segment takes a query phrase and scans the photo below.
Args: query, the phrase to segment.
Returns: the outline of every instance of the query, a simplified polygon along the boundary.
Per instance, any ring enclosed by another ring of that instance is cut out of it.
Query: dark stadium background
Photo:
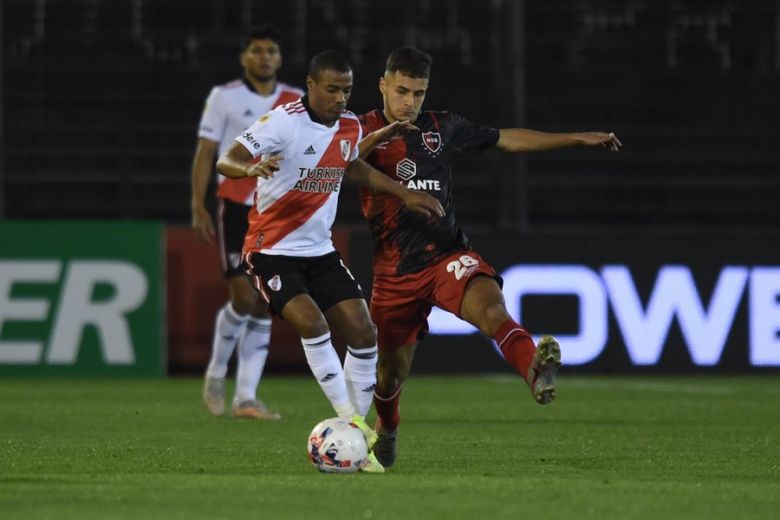
[[[694,271],[705,305],[723,265],[772,266],[780,259],[780,177],[780,1],[541,1],[313,1],[295,0],[286,2],[146,0],[34,1],[2,0],[0,220],[152,220],[164,222],[177,264],[168,266],[168,368],[172,373],[199,371],[205,365],[213,315],[222,298],[215,251],[201,250],[188,238],[190,166],[202,104],[211,86],[239,76],[237,57],[241,34],[255,23],[272,22],[285,30],[283,81],[302,86],[309,56],[330,47],[346,51],[354,64],[355,91],[349,107],[358,114],[382,104],[376,85],[389,50],[406,43],[429,51],[435,59],[427,108],[453,110],[469,118],[499,127],[518,126],[550,131],[614,130],[626,146],[619,154],[577,149],[514,157],[488,153],[462,161],[455,174],[457,216],[477,247],[500,269],[523,263],[584,264],[597,271],[602,264],[630,264],[645,302],[660,265],[687,265]],[[741,303],[720,363],[713,367],[694,367],[680,331],[673,327],[657,367],[632,367],[618,334],[612,334],[603,355],[580,370],[615,372],[635,370],[757,370],[748,360],[747,298]],[[416,371],[503,370],[488,343],[473,336],[435,336],[421,349]],[[365,289],[370,289],[369,242],[353,186],[341,194],[337,238]],[[528,327],[570,334],[578,325],[569,301],[557,307],[536,299]],[[275,336],[268,371],[306,370],[294,336],[280,324]]]

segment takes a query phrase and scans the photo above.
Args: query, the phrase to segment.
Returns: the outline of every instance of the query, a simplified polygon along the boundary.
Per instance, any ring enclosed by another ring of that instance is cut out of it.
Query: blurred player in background
[[[249,178],[257,181],[257,202],[250,212],[250,223],[244,246],[244,262],[255,278],[255,286],[270,303],[271,309],[291,324],[299,334],[310,369],[339,417],[346,417],[361,428],[371,449],[377,435],[364,421],[370,407],[376,380],[376,334],[361,289],[333,246],[330,230],[335,217],[342,178],[346,177],[360,184],[387,193],[412,213],[422,213],[424,219],[443,215],[443,209],[435,198],[393,182],[358,158],[362,129],[357,117],[345,109],[352,90],[352,69],[344,56],[334,51],[325,51],[312,58],[308,71],[306,96],[269,112],[252,125],[219,159],[217,166],[219,172],[232,178]],[[342,334],[348,345],[343,367],[331,341],[331,327]],[[385,471],[372,456],[364,471],[379,472]],[[254,159],[263,155],[265,160],[257,164]]]
[[[362,208],[374,238],[373,289],[370,311],[378,330],[379,362],[374,403],[378,414],[376,427],[379,439],[374,449],[377,457],[385,467],[395,463],[400,392],[409,373],[416,346],[428,331],[427,318],[434,304],[479,328],[482,333],[496,341],[505,358],[527,382],[536,401],[545,405],[555,398],[554,378],[560,363],[560,348],[553,336],[543,336],[536,347],[529,333],[509,316],[500,287],[501,281],[495,270],[476,253],[455,220],[452,193],[452,167],[460,155],[492,148],[511,153],[539,151],[578,145],[601,146],[615,151],[622,145],[614,134],[598,132],[572,133],[547,133],[518,128],[498,129],[474,123],[452,112],[420,111],[428,88],[432,59],[428,54],[413,48],[400,48],[390,54],[379,87],[383,97],[384,110],[375,110],[360,117],[367,132],[371,132],[361,144],[361,156],[393,180],[435,196],[445,209],[445,217],[430,223],[405,209],[395,198],[361,187]],[[415,124],[416,129],[398,139],[388,140],[382,127],[399,121]]]
[[[259,298],[241,264],[241,251],[248,224],[247,215],[253,203],[256,183],[253,179],[228,179],[218,175],[217,202],[217,231],[203,201],[214,169],[216,155],[225,151],[238,134],[261,116],[275,107],[296,100],[303,94],[301,90],[277,81],[277,74],[282,64],[279,32],[274,27],[264,26],[248,33],[244,38],[240,59],[244,73],[241,79],[214,87],[210,92],[200,123],[191,176],[192,191],[191,206],[193,232],[198,238],[210,244],[219,243],[222,263],[229,290],[229,300],[217,314],[210,361],[205,375],[203,397],[206,406],[213,415],[222,415],[225,410],[225,381],[229,360],[238,345],[236,389],[232,405],[233,417],[259,419],[279,419],[280,415],[267,409],[264,403],[255,397],[267,356],[271,330],[271,319],[265,302]]]

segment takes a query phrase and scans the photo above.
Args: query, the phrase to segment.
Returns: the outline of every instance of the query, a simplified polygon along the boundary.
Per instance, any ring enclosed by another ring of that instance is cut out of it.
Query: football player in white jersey
[[[363,430],[370,449],[376,440],[376,434],[365,422],[376,382],[376,330],[370,318],[362,291],[333,246],[330,230],[334,220],[341,181],[345,176],[362,185],[394,195],[409,208],[432,218],[444,216],[441,204],[428,194],[411,190],[393,181],[358,158],[362,129],[355,115],[345,109],[352,90],[352,70],[344,56],[334,51],[325,51],[312,58],[307,75],[307,95],[298,101],[277,108],[262,117],[237,139],[217,163],[218,172],[232,178],[257,178],[257,202],[250,212],[250,224],[244,245],[244,262],[255,279],[255,286],[270,303],[272,310],[288,321],[300,335],[308,364],[338,416],[348,418]],[[348,344],[343,368],[331,341],[330,327],[340,332]],[[371,452],[363,471],[384,472]],[[265,160],[259,163],[252,161],[261,155]]]
[[[264,26],[248,33],[244,39],[240,59],[244,74],[243,78],[212,88],[200,122],[197,145],[192,166],[192,191],[191,206],[193,231],[199,239],[212,244],[217,240],[220,246],[221,259],[230,295],[229,300],[217,314],[210,361],[205,376],[203,394],[204,403],[213,415],[222,415],[225,410],[225,381],[229,360],[237,345],[238,351],[236,390],[232,405],[232,416],[256,419],[279,419],[280,414],[269,411],[256,394],[267,356],[271,330],[271,321],[266,302],[259,299],[240,263],[241,251],[247,227],[247,215],[253,201],[256,183],[251,179],[235,180],[218,176],[217,201],[217,234],[204,202],[209,180],[213,174],[216,155],[225,151],[237,135],[260,116],[277,106],[296,100],[304,93],[300,90],[277,81],[277,73],[282,63],[279,32],[271,26]]]

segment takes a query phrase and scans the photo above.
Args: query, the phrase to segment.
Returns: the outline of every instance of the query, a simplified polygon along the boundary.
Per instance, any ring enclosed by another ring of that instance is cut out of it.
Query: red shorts
[[[474,251],[459,251],[446,257],[418,272],[412,274],[391,276],[378,275],[374,277],[372,297],[370,305],[371,316],[378,330],[378,345],[380,350],[393,350],[399,347],[420,341],[428,332],[427,318],[431,311],[433,304],[459,317],[461,304],[468,282],[477,275],[486,275],[500,281],[495,270]]]

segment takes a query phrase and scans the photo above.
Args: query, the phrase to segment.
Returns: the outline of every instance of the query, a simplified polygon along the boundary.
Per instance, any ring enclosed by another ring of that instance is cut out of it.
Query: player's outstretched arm
[[[420,130],[409,121],[395,121],[385,126],[366,135],[363,140],[359,143],[359,153],[361,158],[365,158],[379,145],[383,143],[399,137],[411,131]]]
[[[411,210],[425,215],[431,218],[444,216],[445,212],[440,202],[435,198],[424,192],[412,190],[394,181],[361,159],[357,159],[350,164],[345,173],[345,177],[358,184],[379,191],[396,196]]]
[[[212,172],[212,164],[218,148],[218,142],[202,137],[198,140],[191,170],[191,225],[193,232],[198,239],[210,244],[214,242],[215,232],[212,219],[205,206],[205,197]]]
[[[279,169],[279,162],[284,158],[280,155],[274,155],[258,163],[251,163],[253,158],[251,154],[244,146],[239,143],[233,143],[229,149],[221,156],[217,162],[217,171],[224,176],[231,178],[255,177],[272,178]]]
[[[594,146],[601,145],[611,151],[618,151],[622,144],[614,133],[599,132],[551,133],[519,128],[501,129],[499,139],[495,146],[499,150],[512,153],[542,151],[574,146]]]

